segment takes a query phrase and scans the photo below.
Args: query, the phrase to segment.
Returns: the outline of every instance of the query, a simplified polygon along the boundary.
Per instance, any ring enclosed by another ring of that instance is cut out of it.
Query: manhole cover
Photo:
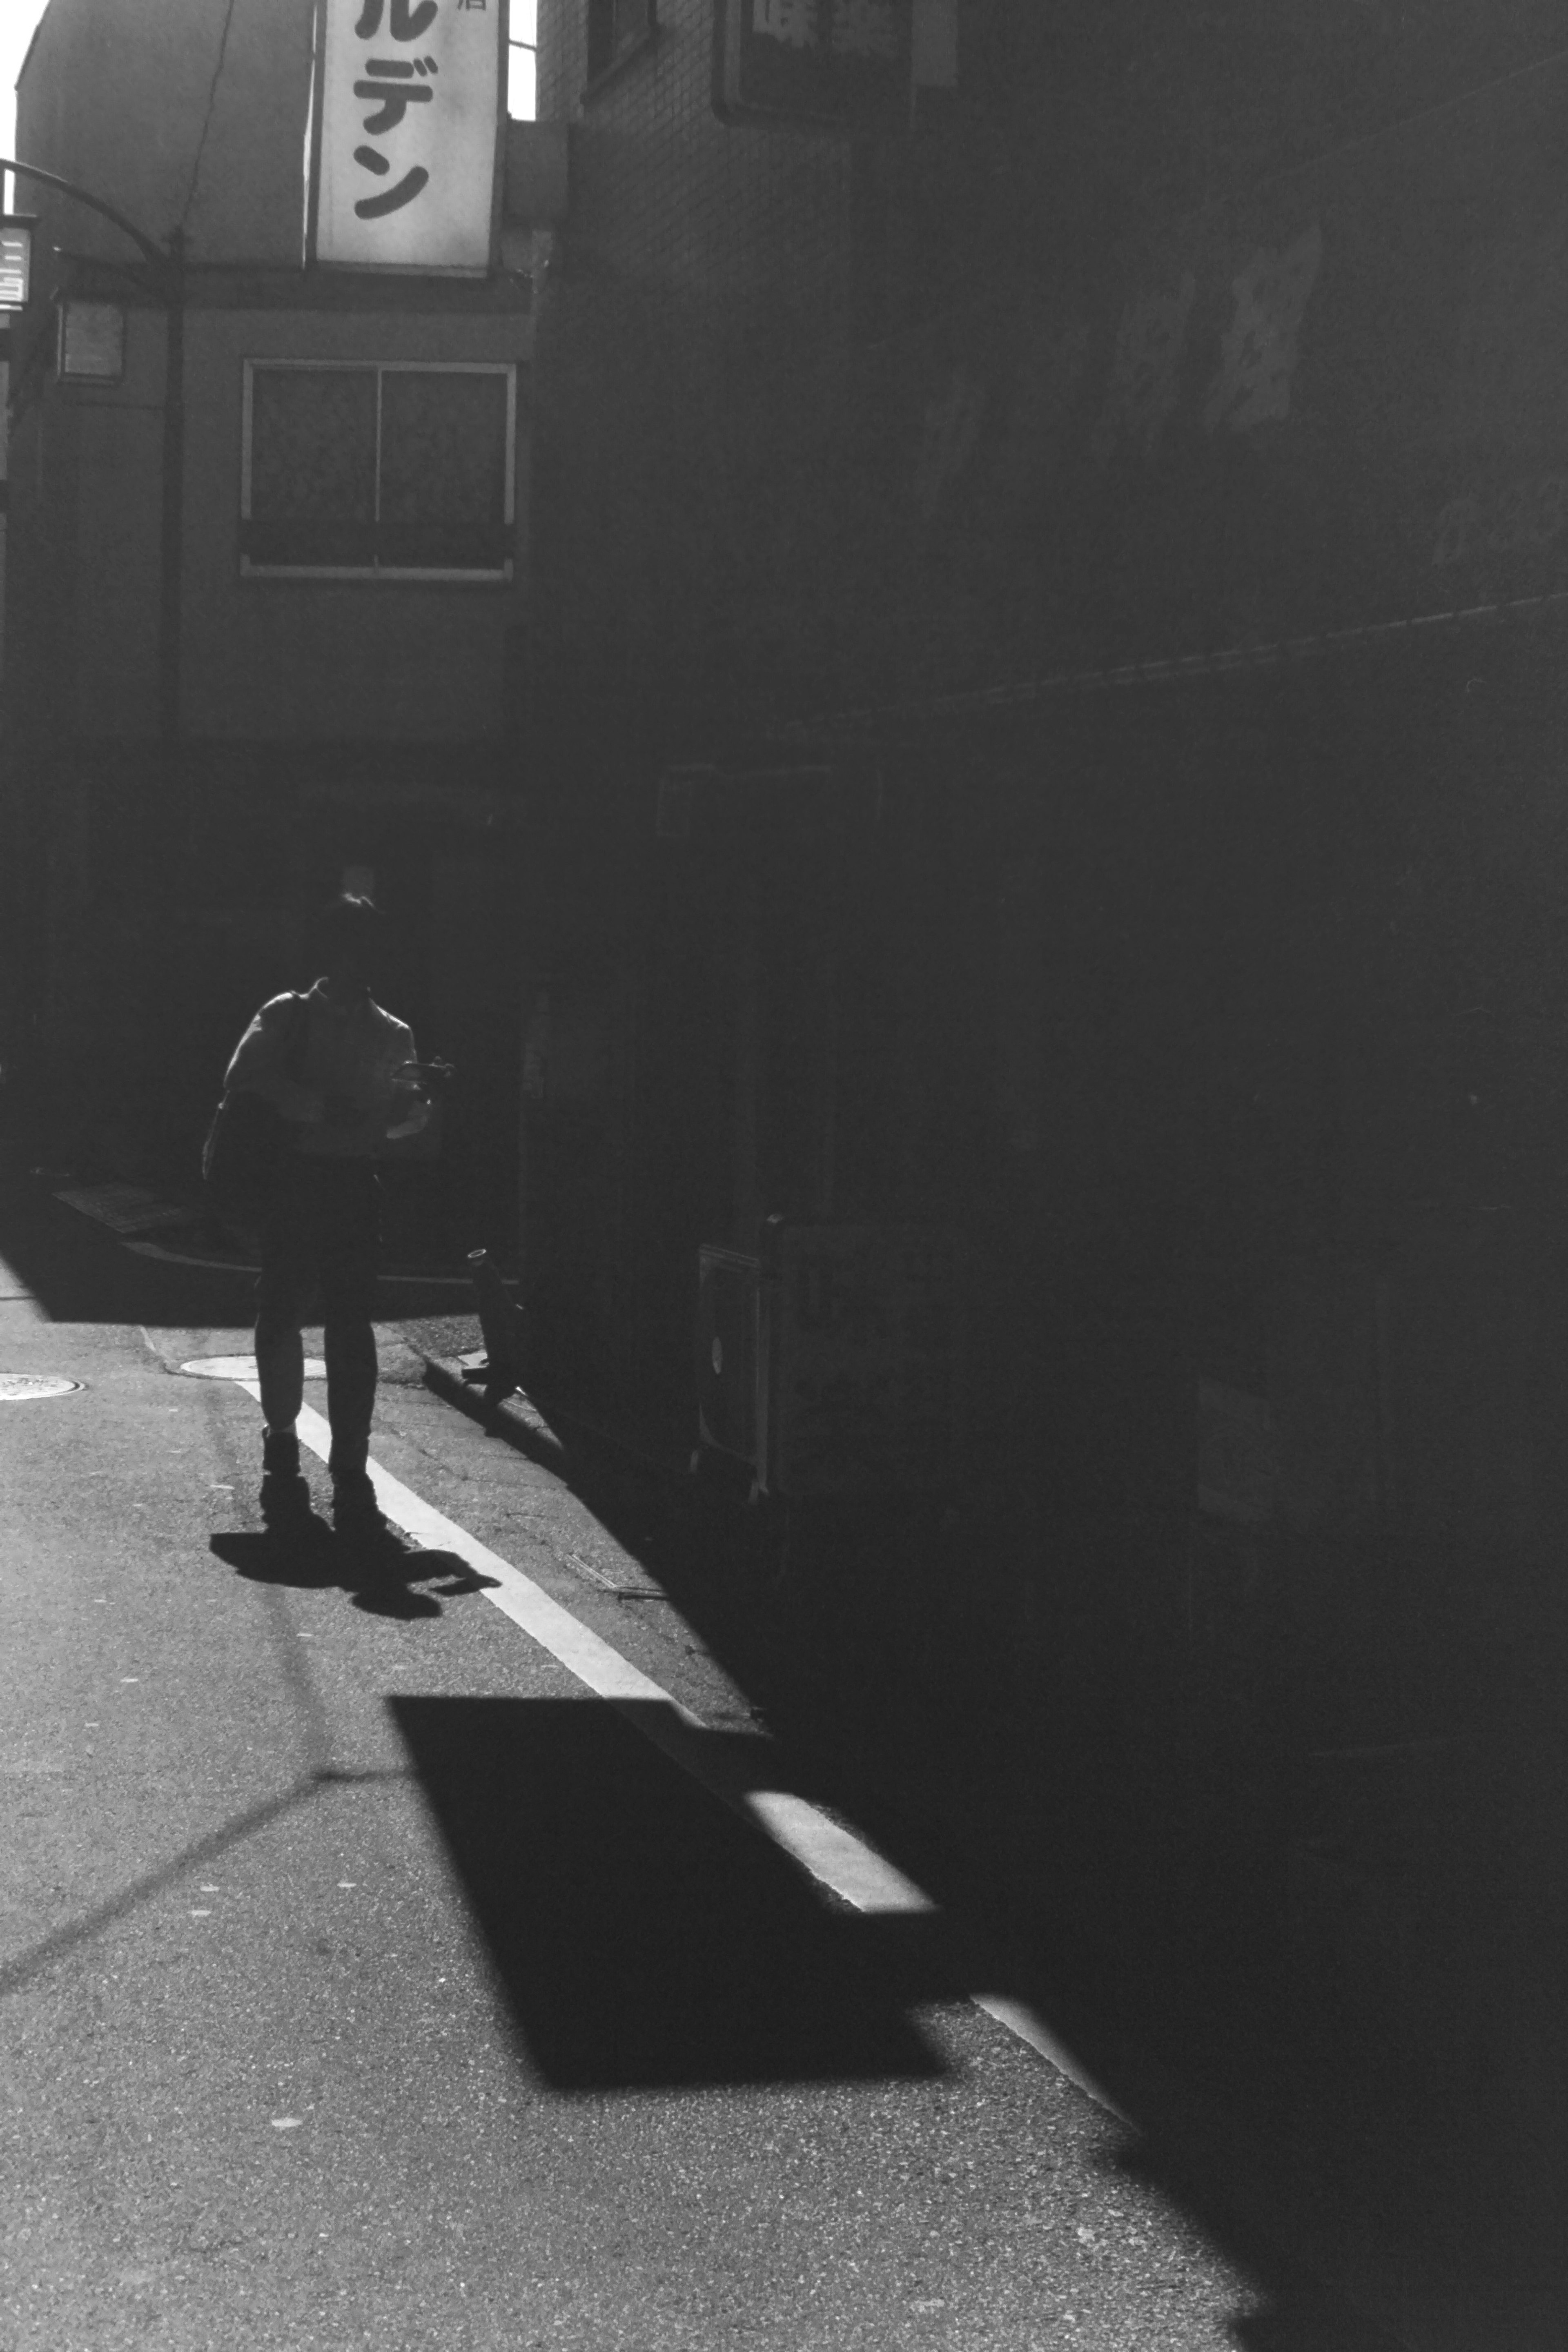
[[[61,1396],[79,1391],[83,1383],[62,1376],[0,1373],[0,1402],[19,1402],[48,1399]]]
[[[234,1381],[255,1381],[258,1376],[255,1358],[251,1355],[230,1355],[194,1359],[181,1365],[180,1371],[189,1376]],[[304,1375],[307,1380],[325,1380],[326,1365],[321,1360],[307,1359],[304,1364]]]

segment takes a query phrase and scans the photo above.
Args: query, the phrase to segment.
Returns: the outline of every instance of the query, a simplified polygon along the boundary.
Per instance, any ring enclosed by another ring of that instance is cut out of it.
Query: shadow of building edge
[[[685,1773],[648,1768],[647,1733],[671,1762],[686,1742],[717,1737],[692,1731],[669,1706],[584,1699],[444,1698],[394,1696],[387,1702],[487,1948],[495,1979],[532,2069],[559,2093],[933,2077],[945,2067],[906,2013],[914,2000],[954,1997],[963,1988],[930,1917],[870,1922],[825,1903],[790,1860]],[[765,1749],[765,1743],[726,1740],[718,1775],[734,1794],[761,1778],[739,1748]]]
[[[232,1321],[244,1323],[249,1286],[231,1276],[205,1270],[188,1276],[193,1304],[169,1311],[170,1270],[127,1255],[114,1236],[57,1207],[13,1172],[0,1192],[0,1248],[51,1319],[202,1323],[216,1284],[244,1304]],[[1158,2118],[1157,2133],[1163,2145],[1196,2147],[1196,2173],[1214,2180],[1204,2149],[1213,2146],[1212,2113],[1190,2084],[1168,2074],[1126,2042],[1070,1983],[1052,1982],[1051,1955],[1037,1952],[1016,1958],[1005,1973],[1010,1987],[1049,2015],[1130,2115]],[[956,1865],[951,1844],[890,1799],[886,1785],[817,1743],[820,1722],[780,1706],[773,1701],[780,1729],[805,1752],[816,1749],[813,1778],[824,1797],[843,1803],[888,1852],[952,1904],[986,1908],[985,1891]],[[629,1514],[625,1495],[629,1483],[647,1490],[646,1471],[629,1477],[603,1444],[579,1439],[567,1423],[564,1456],[552,1463],[636,1555],[647,1556],[649,1544],[637,1521],[647,1520],[646,1503]],[[731,1631],[733,1613],[711,1607],[711,1578],[667,1576],[683,1608],[746,1675],[755,1654],[737,1653]],[[1003,1946],[1009,1940],[1009,1922],[992,1912],[992,1931]],[[1546,2338],[1518,2337],[1532,2352]],[[1213,2200],[1216,2212],[1230,2201],[1222,2194]],[[669,1549],[668,1539],[654,1546],[655,1554]],[[157,1282],[157,1300],[144,1286]]]
[[[1495,2352],[1543,2352],[1535,2313],[1554,2289],[1538,2284],[1534,2245],[1496,2258],[1495,2235],[1478,2219],[1473,2235],[1435,2232],[1423,2253],[1410,2242],[1380,2242],[1363,2192],[1348,2175],[1334,2192],[1334,2155],[1299,2137],[1300,2108],[1290,2096],[1258,2111],[1183,2064],[1098,1995],[1095,1956],[1063,1920],[1024,1938],[1019,1919],[950,1823],[924,1820],[856,1731],[847,1733],[835,1694],[816,1690],[773,1642],[792,1598],[754,1571],[724,1578],[743,1546],[731,1503],[682,1492],[616,1444],[613,1435],[546,1411],[546,1423],[559,1446],[549,1461],[616,1538],[650,1571],[763,1710],[790,1759],[791,1785],[848,1814],[879,1847],[938,1898],[948,1914],[977,1923],[971,1945],[985,1948],[987,1982],[1036,2011],[1148,2139],[1136,2166],[1176,2183],[1187,2210],[1250,2263],[1282,2263],[1305,2294],[1331,2294],[1340,2314],[1334,2343],[1350,2342],[1351,2309],[1377,2342],[1407,2344],[1411,2313],[1452,2302],[1458,2329],[1475,2323],[1494,2329]],[[689,1541],[695,1514],[706,1517],[706,1534],[694,1553]],[[730,1563],[696,1556],[730,1545]],[[1432,2340],[1469,2347],[1464,2334]],[[1342,2127],[1353,2135],[1357,2118],[1347,2108]]]
[[[493,1978],[531,2067],[557,2095],[938,2078],[949,2070],[909,2014],[925,2005],[966,2000],[994,1978],[976,1942],[938,1910],[858,1914],[810,1884],[799,1864],[773,1846],[744,1806],[746,1794],[778,1785],[777,1752],[766,1738],[702,1731],[671,1705],[639,1700],[453,1698],[395,1695],[386,1700],[487,1949]],[[1265,2305],[1231,2324],[1234,2340],[1258,2352],[1393,2352],[1401,2339],[1336,2302],[1310,2267],[1263,2224],[1257,2198],[1217,2199],[1196,2179],[1191,2161],[1147,2137],[1148,2124],[1117,2118],[1102,2162],[1168,2197],[1256,2281]],[[680,1779],[640,1770],[636,1732],[701,1785],[683,1801]]]

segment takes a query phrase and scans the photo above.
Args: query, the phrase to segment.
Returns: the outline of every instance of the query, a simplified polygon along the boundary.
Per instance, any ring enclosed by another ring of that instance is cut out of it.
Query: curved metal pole
[[[101,215],[135,244],[147,264],[154,293],[164,308],[166,327],[160,542],[161,558],[158,676],[159,731],[165,742],[173,742],[179,734],[183,566],[184,244],[183,229],[175,228],[163,249],[115,207],[66,176],[6,157],[0,157],[0,170],[43,183]]]
[[[60,174],[9,158],[0,157],[0,170],[43,183],[64,193],[106,218],[134,242],[154,271],[163,277],[169,273],[169,257],[123,214],[75,182]]]

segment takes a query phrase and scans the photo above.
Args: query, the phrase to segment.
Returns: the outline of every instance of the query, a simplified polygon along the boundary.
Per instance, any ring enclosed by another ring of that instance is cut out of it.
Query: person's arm
[[[405,1024],[399,1049],[399,1060],[393,1071],[393,1093],[385,1129],[386,1140],[402,1139],[423,1131],[431,1115],[431,1104],[416,1072],[417,1055],[413,1033]]]
[[[275,1000],[261,1009],[242,1036],[226,1073],[224,1092],[244,1091],[254,1093],[270,1104],[289,1124],[321,1125],[325,1114],[321,1094],[290,1077],[284,1066],[291,1040],[291,1015],[284,1000]]]

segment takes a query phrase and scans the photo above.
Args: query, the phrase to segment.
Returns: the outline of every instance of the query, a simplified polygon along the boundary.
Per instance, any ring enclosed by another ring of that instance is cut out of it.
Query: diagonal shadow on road
[[[273,1822],[333,1788],[406,1778],[397,1769],[351,1770],[324,1766],[298,1780],[286,1790],[236,1816],[208,1834],[191,1843],[167,1863],[129,1885],[118,1894],[56,1930],[0,1968],[0,2000],[18,1991],[61,1960],[196,1870],[206,1867]]]
[[[659,1755],[610,1705],[600,1701],[395,1696],[388,1702],[443,1838],[531,2068],[560,2093],[939,2076],[946,2065],[907,2013],[916,2001],[963,1996],[941,1921],[929,1914],[868,1919],[828,1905],[786,1856]]]

